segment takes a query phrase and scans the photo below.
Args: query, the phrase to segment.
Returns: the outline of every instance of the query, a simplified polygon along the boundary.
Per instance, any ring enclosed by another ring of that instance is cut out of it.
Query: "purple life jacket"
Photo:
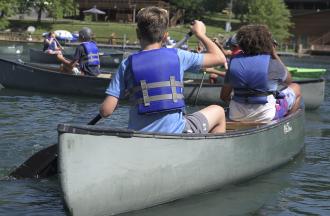
[[[53,40],[51,44],[49,44],[45,42],[44,43],[43,51],[50,50],[56,51],[56,45],[57,45],[55,40]],[[47,39],[49,40],[52,38],[48,36]]]
[[[97,47],[95,42],[91,41],[87,42],[80,43],[84,48],[86,55],[86,56],[81,59],[79,63],[82,69],[84,64],[88,66],[96,66],[100,65],[99,52],[99,51],[98,47]]]
[[[166,48],[144,51],[134,54],[129,57],[129,63],[134,79],[134,86],[133,91],[138,109],[139,114],[144,114],[164,112],[181,111],[185,106],[183,92],[183,81],[180,75],[180,64],[176,49]]]

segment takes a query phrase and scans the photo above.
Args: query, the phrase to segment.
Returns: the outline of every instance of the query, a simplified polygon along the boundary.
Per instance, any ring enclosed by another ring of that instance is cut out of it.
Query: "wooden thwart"
[[[240,130],[244,129],[257,128],[263,125],[267,124],[268,123],[256,122],[239,122],[231,121],[227,121],[226,124],[226,130]]]

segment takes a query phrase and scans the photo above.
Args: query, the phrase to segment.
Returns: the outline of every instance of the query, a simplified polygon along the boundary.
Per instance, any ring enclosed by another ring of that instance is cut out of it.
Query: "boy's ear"
[[[169,36],[169,32],[165,32],[162,39],[163,42],[167,41],[167,37]]]

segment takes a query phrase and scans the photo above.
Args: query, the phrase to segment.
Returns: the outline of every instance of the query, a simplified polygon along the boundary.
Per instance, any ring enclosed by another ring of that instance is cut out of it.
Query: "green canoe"
[[[297,77],[314,78],[319,78],[325,74],[327,70],[322,68],[309,68],[291,67],[287,67],[288,71],[293,75],[291,76]]]

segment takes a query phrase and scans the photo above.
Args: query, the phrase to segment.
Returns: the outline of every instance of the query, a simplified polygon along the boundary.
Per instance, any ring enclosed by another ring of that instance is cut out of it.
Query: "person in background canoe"
[[[75,53],[71,62],[64,61],[63,64],[62,71],[68,73],[73,73],[77,75],[99,76],[100,72],[100,67],[99,50],[96,44],[92,39],[92,34],[93,34],[91,29],[87,27],[83,27],[79,32],[79,39],[82,43],[76,48]]]
[[[221,71],[218,70],[213,67],[209,67],[211,68],[202,68],[201,70],[209,74],[209,83],[213,84],[217,82],[218,75],[223,76],[225,75],[225,72]],[[192,52],[197,53],[204,53],[206,50],[202,42],[200,41],[199,41],[194,51],[193,49]],[[226,67],[226,62],[224,66]]]
[[[117,72],[111,81],[106,93],[108,95],[100,107],[100,113],[102,117],[107,117],[112,114],[118,104],[118,100],[124,96],[126,92],[130,92],[129,99],[132,103],[129,113],[129,119],[128,128],[139,131],[166,133],[181,133],[185,132],[190,133],[221,133],[225,132],[225,116],[223,108],[217,105],[211,105],[199,111],[189,115],[184,115],[185,105],[183,94],[183,79],[184,71],[189,69],[197,71],[203,67],[210,67],[225,63],[225,57],[217,47],[206,35],[206,29],[204,24],[200,21],[195,21],[191,28],[191,30],[195,35],[204,45],[207,51],[202,54],[196,53],[174,48],[161,48],[168,35],[167,29],[169,21],[167,11],[158,7],[153,7],[142,8],[137,15],[137,36],[140,42],[142,51],[131,55],[127,59],[123,60]]]
[[[240,28],[236,35],[239,47],[243,52],[232,57],[230,61],[229,68],[225,77],[225,83],[221,92],[221,99],[226,102],[230,101],[229,108],[229,119],[236,121],[250,121],[265,122],[280,118],[295,111],[299,108],[301,99],[301,93],[299,85],[292,82],[291,76],[277,54],[273,42],[271,34],[266,25],[247,25]],[[281,91],[277,91],[279,84],[283,84],[288,87]],[[231,96],[232,89],[234,93],[232,99]]]
[[[55,32],[49,32],[47,36],[46,36],[44,40],[44,44],[43,51],[48,54],[52,55],[56,55],[57,59],[62,62],[63,61],[65,61],[65,59],[63,56],[62,52],[62,48],[58,41],[57,42]]]
[[[219,76],[224,77],[225,77],[226,72],[228,68],[227,61],[224,65],[224,67],[225,71],[221,71],[213,67],[211,68],[207,68],[203,70],[207,73],[209,73],[209,82],[210,84],[214,84],[217,83],[218,79]],[[215,43],[225,56],[227,55],[227,53],[225,49],[222,46],[218,38],[216,38],[216,37],[211,40]]]
[[[227,61],[224,66],[225,70],[226,71],[228,70],[228,63],[232,57],[241,53],[242,53],[242,50],[240,49],[236,39],[236,34],[234,34],[234,35],[228,38],[225,43],[225,47],[222,46],[218,38],[214,38],[212,41],[220,48],[223,53],[227,58]],[[216,69],[212,68],[209,68],[205,70],[208,73],[210,73],[209,78],[210,83],[216,83],[218,76],[225,77],[226,72],[220,71]]]

